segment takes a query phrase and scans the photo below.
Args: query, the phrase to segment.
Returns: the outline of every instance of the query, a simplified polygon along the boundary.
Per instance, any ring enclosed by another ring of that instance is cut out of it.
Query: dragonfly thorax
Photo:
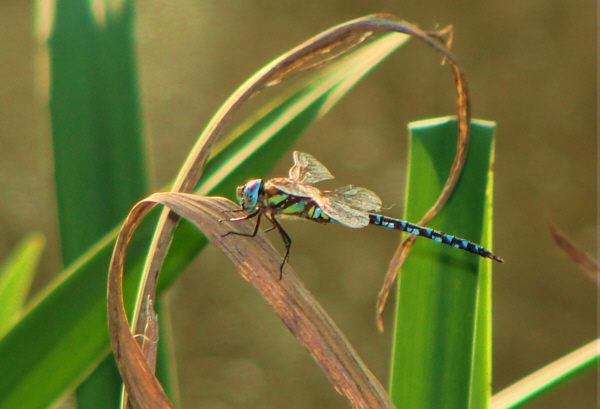
[[[237,188],[237,195],[238,201],[243,208],[247,212],[251,212],[257,209],[259,202],[264,191],[264,183],[262,179],[255,179],[249,181],[245,184]]]

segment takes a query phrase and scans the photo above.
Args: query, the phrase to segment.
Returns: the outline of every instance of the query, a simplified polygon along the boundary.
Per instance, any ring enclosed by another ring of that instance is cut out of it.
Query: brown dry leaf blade
[[[218,222],[226,212],[237,208],[229,200],[222,198],[213,198],[181,193],[155,193],[140,203],[133,209],[124,226],[117,242],[109,275],[109,324],[113,348],[125,385],[134,405],[139,408],[172,407],[162,389],[145,361],[140,347],[131,335],[123,306],[121,284],[123,260],[127,243],[142,218],[156,202],[162,203],[178,214],[194,223],[218,249],[225,253],[234,263],[242,275],[257,288],[290,330],[309,351],[338,391],[345,396],[354,408],[393,408],[385,389],[366,367],[340,331],[287,264],[284,268],[283,280],[279,280],[279,269],[282,257],[273,247],[260,236],[253,238],[230,235],[225,237],[221,236],[231,230],[252,232],[255,224],[251,221],[237,222],[232,226],[230,222]]]
[[[140,346],[130,331],[123,301],[123,268],[127,246],[135,230],[147,212],[153,207],[155,203],[142,201],[135,206],[128,216],[116,242],[109,270],[108,285],[108,315],[109,333],[113,352],[132,406],[140,409],[173,408],[164,391],[155,377],[152,370],[147,362]]]

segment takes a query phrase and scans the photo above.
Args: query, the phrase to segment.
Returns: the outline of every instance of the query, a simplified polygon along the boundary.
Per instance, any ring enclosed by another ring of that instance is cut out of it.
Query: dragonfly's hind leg
[[[270,227],[264,230],[265,233],[269,232],[275,229],[276,227],[276,225],[269,219],[271,221],[272,225],[272,227]]]
[[[280,234],[284,243],[286,250],[286,252],[281,265],[280,266],[280,280],[282,279],[283,269],[286,262],[289,261],[289,255],[292,242],[291,238],[279,223],[276,218],[272,215],[266,215],[266,218],[272,223],[274,227],[267,230],[268,231],[273,230],[271,229],[276,228]]]

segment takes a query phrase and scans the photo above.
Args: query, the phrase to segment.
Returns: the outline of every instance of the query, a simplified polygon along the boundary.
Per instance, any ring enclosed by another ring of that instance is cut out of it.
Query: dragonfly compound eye
[[[258,202],[260,190],[263,182],[259,179],[255,179],[248,182],[243,186],[242,201],[243,206],[246,211],[250,211],[256,208]]]

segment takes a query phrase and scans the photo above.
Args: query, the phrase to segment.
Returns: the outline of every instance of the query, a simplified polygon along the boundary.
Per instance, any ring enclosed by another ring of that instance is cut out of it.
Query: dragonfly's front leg
[[[220,219],[219,222],[228,221],[233,222],[235,221],[239,221],[249,219],[256,216],[256,215],[259,211],[257,209],[257,211],[248,215],[243,216],[239,218],[229,219]],[[238,213],[246,211],[242,208],[238,209],[228,210],[223,210],[222,213]]]
[[[223,210],[222,213],[237,213],[246,211],[242,208],[238,208],[240,209],[227,210]]]
[[[279,232],[286,248],[286,252],[280,267],[280,280],[282,279],[283,269],[286,262],[289,261],[289,255],[292,242],[291,238],[275,218],[273,215],[267,215],[266,216],[269,221],[271,221],[274,226]],[[272,228],[267,230],[267,231],[272,230]]]
[[[244,220],[248,220],[254,217],[258,216],[254,230],[252,234],[234,231],[229,231],[228,233],[222,234],[222,238],[230,234],[238,235],[242,236],[251,237],[256,237],[259,227],[262,214],[260,210],[258,210],[242,217],[230,219],[227,221],[231,222],[235,222]]]

